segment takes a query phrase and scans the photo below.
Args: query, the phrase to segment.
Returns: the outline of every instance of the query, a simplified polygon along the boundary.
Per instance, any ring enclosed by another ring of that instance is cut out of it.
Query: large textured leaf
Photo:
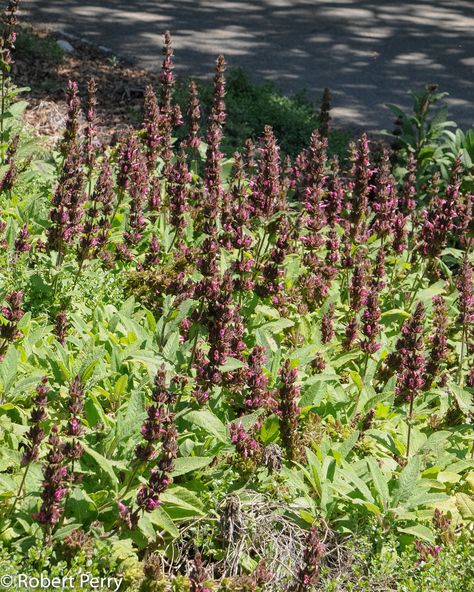
[[[245,415],[239,417],[238,420],[242,425],[246,431],[251,430],[256,423],[264,411],[260,409],[252,413]]]
[[[113,464],[110,460],[106,458],[92,448],[87,445],[88,444],[83,444],[85,456],[89,456],[92,458],[102,471],[108,477],[111,484],[116,489],[118,485],[118,480],[115,474]]]
[[[374,458],[368,458],[367,461],[371,475],[373,484],[380,499],[385,505],[388,501],[390,496],[389,492],[387,479],[381,470],[377,462]]]
[[[181,457],[176,459],[175,464],[175,468],[172,474],[174,477],[198,470],[207,466],[213,461],[213,457]]]
[[[209,409],[200,409],[202,410],[191,411],[184,416],[184,419],[200,427],[208,433],[216,437],[221,442],[226,443],[229,441],[226,427],[218,417]]]
[[[178,538],[180,533],[168,514],[162,507],[157,507],[153,512],[149,514],[149,518],[151,522],[162,530],[170,534],[174,538]]]
[[[199,516],[204,514],[201,502],[196,494],[183,487],[177,486],[170,488],[160,495],[161,499],[165,505],[167,504],[172,505],[187,511],[189,516],[189,511],[192,515]]]
[[[120,442],[127,438],[131,435],[139,432],[142,423],[146,415],[144,393],[141,391],[135,391],[132,394],[128,402],[125,414],[120,414],[117,422],[115,439]]]
[[[321,463],[317,456],[309,449],[307,447],[306,452],[310,473],[308,471],[308,476],[310,481],[313,486],[317,492],[321,495],[321,491],[323,478],[323,471]],[[305,472],[306,474],[306,470],[302,467]]]
[[[419,456],[413,456],[408,462],[400,474],[394,500],[396,504],[406,502],[413,493],[417,484],[419,477],[421,465],[421,461]]]
[[[142,514],[139,519],[138,523],[138,527],[141,532],[145,537],[151,541],[155,539],[156,534],[154,529],[153,524],[148,514]]]
[[[422,290],[417,293],[417,301],[422,302],[429,309],[432,305],[432,300],[433,296],[442,294],[445,290],[445,282],[440,280],[434,284]]]
[[[412,509],[417,508],[422,506],[426,506],[440,502],[446,501],[450,497],[443,493],[422,493],[419,495],[415,495],[410,498],[404,505],[405,509]]]
[[[116,559],[123,560],[136,557],[136,552],[133,546],[132,540],[128,538],[128,539],[111,540],[111,556]]]
[[[164,347],[162,353],[163,357],[171,363],[175,363],[175,359],[179,346],[179,332],[175,330],[169,337]]]
[[[260,313],[267,318],[269,318],[273,320],[279,319],[280,318],[280,314],[278,310],[274,308],[267,305],[266,305],[261,304],[256,306],[255,311]]]
[[[219,366],[219,370],[222,372],[228,372],[236,370],[245,367],[245,363],[242,361],[235,358],[229,357],[225,362],[223,365]]]
[[[75,518],[81,523],[85,522],[96,516],[97,512],[95,504],[85,490],[78,487],[75,487],[70,495],[68,503],[68,507],[70,507]]]
[[[456,504],[461,515],[465,520],[474,521],[474,497],[461,492],[456,493]]]
[[[292,320],[284,318],[279,319],[274,321],[271,321],[265,324],[260,326],[259,329],[261,332],[266,333],[276,334],[280,333],[284,330],[293,326],[294,326],[294,322]]]
[[[87,421],[89,426],[93,427],[97,425],[97,423],[102,423],[105,427],[108,423],[108,419],[98,399],[94,392],[90,392],[86,400],[85,405],[85,412]]]
[[[159,368],[164,364],[166,368],[170,368],[169,362],[162,357],[158,355],[150,354],[133,354],[123,361],[134,363],[138,363],[145,366],[149,370],[150,374],[154,376]]]
[[[326,386],[323,381],[318,383],[310,385],[305,389],[299,403],[300,407],[304,408],[307,407],[318,406],[324,398],[326,391]]]
[[[114,397],[119,400],[121,399],[125,392],[128,384],[128,377],[125,373],[119,377],[115,383],[114,388]]]
[[[457,403],[460,409],[463,413],[467,414],[473,411],[474,407],[472,397],[470,393],[455,384],[451,384],[450,387],[453,393]]]
[[[434,544],[435,542],[435,538],[433,532],[428,528],[422,525],[409,526],[411,527],[401,528],[396,529],[400,532],[412,535],[418,539],[421,539]]]
[[[7,351],[3,358],[0,362],[0,383],[2,384],[5,391],[7,390],[11,382],[14,378],[16,374],[18,366],[19,358],[19,352],[12,346],[10,346]]]
[[[355,432],[341,443],[338,449],[339,454],[340,454],[342,459],[346,459],[346,458],[357,442],[359,438],[360,432],[356,430]]]
[[[351,482],[362,495],[364,501],[370,502],[372,504],[376,504],[373,496],[365,482],[357,475],[349,464],[343,461],[343,470],[342,474],[343,478]]]

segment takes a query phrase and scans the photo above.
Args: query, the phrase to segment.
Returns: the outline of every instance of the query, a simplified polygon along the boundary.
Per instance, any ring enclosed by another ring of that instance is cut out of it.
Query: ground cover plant
[[[0,557],[3,571],[40,577],[121,576],[123,590],[181,591],[466,590],[472,580],[472,527],[474,516],[473,371],[472,188],[470,135],[450,131],[428,108],[439,98],[431,88],[417,98],[415,115],[399,122],[396,152],[372,148],[365,135],[352,146],[347,163],[328,157],[328,109],[324,109],[307,147],[293,159],[281,159],[277,137],[268,125],[258,143],[248,142],[229,159],[220,152],[226,125],[224,57],[217,58],[212,107],[204,132],[197,86],[191,84],[184,114],[175,102],[171,37],[166,34],[160,88],[146,90],[143,121],[109,146],[97,142],[96,83],[90,79],[82,105],[77,82],[68,83],[68,117],[61,142],[46,154],[23,132],[21,114],[26,105],[10,78],[16,3],[12,1],[4,16],[1,52],[0,175],[1,208],[0,439]]]

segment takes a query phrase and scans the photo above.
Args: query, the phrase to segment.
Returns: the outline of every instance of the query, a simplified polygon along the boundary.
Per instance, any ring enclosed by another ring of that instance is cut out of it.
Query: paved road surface
[[[449,93],[453,119],[466,128],[474,123],[474,2],[470,0],[129,0],[23,0],[23,13],[32,21],[84,37],[100,45],[108,46],[117,54],[150,68],[158,68],[161,60],[160,50],[163,31],[170,29],[174,36],[177,72],[210,79],[215,55],[224,53],[230,66],[241,66],[249,70],[256,78],[274,80],[286,93],[306,89],[312,99],[318,100],[325,85],[333,90],[336,122],[372,129],[391,127],[392,117],[384,106],[388,101],[408,107],[411,103],[408,92],[433,82]]]

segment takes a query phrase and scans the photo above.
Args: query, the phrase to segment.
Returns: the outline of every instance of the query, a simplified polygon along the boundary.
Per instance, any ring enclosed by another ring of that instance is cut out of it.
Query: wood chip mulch
[[[28,86],[31,90],[22,95],[29,103],[25,116],[27,123],[31,125],[37,134],[44,137],[49,145],[53,145],[62,135],[66,114],[65,91],[69,80],[77,80],[81,95],[85,97],[87,81],[92,78],[97,82],[98,88],[97,98],[98,134],[101,141],[107,143],[130,124],[135,123],[142,108],[144,91],[147,84],[153,84],[157,89],[159,82],[159,75],[142,69],[124,64],[109,54],[89,44],[67,38],[74,48],[74,53],[65,53],[63,59],[58,63],[54,63],[46,56],[34,56],[25,51],[16,53],[11,77],[17,86]],[[62,38],[41,28],[33,28],[34,35],[55,39]]]

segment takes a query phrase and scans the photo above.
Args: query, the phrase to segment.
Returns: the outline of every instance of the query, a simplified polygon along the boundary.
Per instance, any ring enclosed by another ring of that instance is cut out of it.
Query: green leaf
[[[317,374],[306,379],[303,386],[305,387],[313,384],[317,384],[323,382],[330,382],[332,381],[339,382],[341,377],[337,374],[332,372],[324,372]]]
[[[80,372],[81,379],[83,383],[87,382],[90,379],[94,372],[95,367],[100,363],[100,358],[96,358],[89,362]]]
[[[338,448],[338,452],[340,453],[342,459],[345,459],[349,453],[353,448],[357,442],[359,438],[360,432],[356,430],[351,436],[343,441]]]
[[[128,384],[128,377],[126,374],[122,374],[115,383],[114,388],[114,396],[116,400],[117,398],[119,401],[125,392]]]
[[[256,306],[255,311],[259,313],[260,313],[267,318],[273,319],[275,320],[280,318],[280,314],[278,310],[274,308],[267,305],[264,305],[260,304]]]
[[[128,539],[122,539],[116,540],[112,539],[111,544],[111,554],[112,558],[120,560],[125,560],[131,557],[134,558],[136,557],[136,551],[134,547],[131,539],[127,538]]]
[[[282,318],[267,323],[258,327],[261,332],[275,334],[281,333],[283,330],[294,326],[294,322],[289,319]]]
[[[421,460],[419,456],[414,456],[409,460],[407,464],[401,472],[398,481],[394,500],[396,504],[403,502],[408,500],[414,491],[419,479],[421,464]]]
[[[189,473],[198,470],[207,466],[213,461],[213,457],[180,457],[175,460],[175,468],[172,474],[174,477]]]
[[[128,402],[125,414],[120,414],[117,421],[115,439],[120,442],[134,434],[138,433],[141,425],[146,415],[145,402],[145,397],[143,391],[134,391],[131,396]]]
[[[16,118],[20,117],[23,112],[28,106],[28,102],[24,100],[19,101],[15,102],[14,103],[10,105],[8,109],[8,113],[11,114],[12,117]]]
[[[169,362],[160,356],[158,355],[134,354],[126,358],[125,362],[137,363],[137,362],[145,366],[152,375],[154,376],[159,368],[164,364],[165,366],[169,368]]]
[[[455,384],[450,384],[450,388],[453,393],[457,403],[461,411],[465,414],[471,413],[474,410],[474,406],[472,402],[472,395],[468,392]]]
[[[319,406],[324,397],[326,392],[326,385],[322,382],[317,382],[304,389],[304,391],[299,403],[300,407],[304,408],[307,407]]]
[[[85,456],[86,455],[90,456],[104,473],[108,476],[111,483],[116,490],[118,485],[118,480],[115,474],[112,462],[93,449],[88,446],[87,444],[83,444]]]
[[[320,497],[321,496],[323,479],[324,477],[321,463],[317,456],[308,448],[306,448],[306,453],[309,467],[309,471],[306,470],[306,468],[300,465],[302,470],[313,487]]]
[[[392,309],[387,311],[386,311],[381,314],[381,318],[390,322],[391,321],[402,321],[410,317],[411,315],[407,312],[401,309]]]
[[[371,475],[373,484],[380,499],[385,505],[388,501],[390,496],[388,486],[387,480],[385,476],[381,470],[377,462],[374,458],[370,457],[366,459]]]
[[[97,510],[93,501],[83,488],[75,487],[70,496],[68,502],[68,508],[70,507],[75,518],[82,524],[93,518],[97,515]]]
[[[156,536],[155,530],[153,527],[153,523],[150,518],[148,514],[142,514],[139,519],[138,523],[138,527],[141,532],[146,538],[150,540],[154,540]]]
[[[90,392],[86,400],[84,407],[87,421],[90,427],[93,427],[97,425],[97,423],[102,423],[105,427],[107,424],[107,418],[105,413],[99,401],[94,393]]]
[[[193,492],[183,487],[175,486],[168,489],[161,494],[160,498],[165,504],[169,504],[185,510],[192,513],[192,515],[199,516],[204,515],[202,504],[198,497]]]
[[[152,523],[161,529],[169,534],[174,538],[178,538],[180,535],[179,531],[167,513],[162,507],[157,507],[153,512],[149,514],[149,518]]]
[[[397,530],[400,532],[412,535],[418,539],[421,539],[434,544],[435,542],[435,537],[432,531],[428,528],[422,525],[417,525],[409,527],[403,528],[398,527]]]
[[[450,498],[446,494],[440,493],[421,493],[423,494],[412,496],[406,503],[405,501],[404,507],[407,509],[417,508],[421,506],[426,506],[440,502],[445,501]]]
[[[474,521],[474,497],[461,492],[456,493],[456,504],[461,515],[465,520]]]
[[[424,289],[419,291],[417,294],[416,300],[422,302],[428,309],[432,307],[432,297],[445,293],[445,285],[444,281],[439,281],[434,284]]]
[[[344,354],[331,361],[331,364],[334,369],[336,369],[348,362],[359,357],[360,354],[357,352],[349,352],[351,353]]]
[[[370,490],[362,479],[358,477],[352,468],[347,462],[343,461],[343,467],[344,471],[342,475],[345,479],[351,481],[363,496],[365,501],[375,505],[375,501]]]
[[[305,481],[301,478],[300,474],[293,468],[290,468],[283,466],[280,473],[281,477],[284,478],[286,484],[290,485],[294,490],[303,492],[305,493],[309,491],[309,488]],[[304,468],[302,472],[306,471]]]
[[[237,422],[242,424],[243,428],[247,431],[251,430],[261,416],[264,412],[261,408],[255,412],[240,416],[231,423]]]
[[[367,501],[363,501],[362,504],[368,511],[376,515],[380,515],[381,514],[381,510],[379,506],[374,503],[369,502]]]
[[[180,304],[176,318],[174,320],[176,324],[179,324],[189,313],[192,307],[196,305],[198,301],[191,299],[186,299],[185,301]]]
[[[354,383],[357,387],[360,393],[363,389],[363,381],[361,376],[355,371],[350,371],[350,375]]]
[[[2,361],[0,361],[0,381],[3,386],[6,391],[8,387],[15,376],[17,371],[19,359],[19,352],[11,345],[4,356]]]
[[[175,363],[175,359],[179,346],[179,332],[175,330],[169,337],[164,347],[163,348],[162,353],[163,357],[171,363]]]
[[[220,442],[227,443],[229,441],[226,427],[218,417],[209,409],[202,409],[189,412],[182,418],[198,426],[208,433],[216,437]]]
[[[257,344],[264,347],[264,348],[269,349],[274,353],[278,352],[279,347],[277,342],[273,336],[269,333],[259,330],[261,329],[256,329],[255,333],[255,337]]]
[[[437,477],[437,481],[444,484],[444,483],[453,484],[458,483],[461,479],[461,475],[458,474],[450,471],[442,471],[438,473]]]
[[[9,495],[13,496],[18,489],[18,483],[7,475],[0,474],[0,493],[6,493]]]
[[[227,372],[236,370],[240,368],[245,367],[245,363],[242,361],[235,358],[229,357],[223,365],[219,366],[219,370],[222,372]]]

